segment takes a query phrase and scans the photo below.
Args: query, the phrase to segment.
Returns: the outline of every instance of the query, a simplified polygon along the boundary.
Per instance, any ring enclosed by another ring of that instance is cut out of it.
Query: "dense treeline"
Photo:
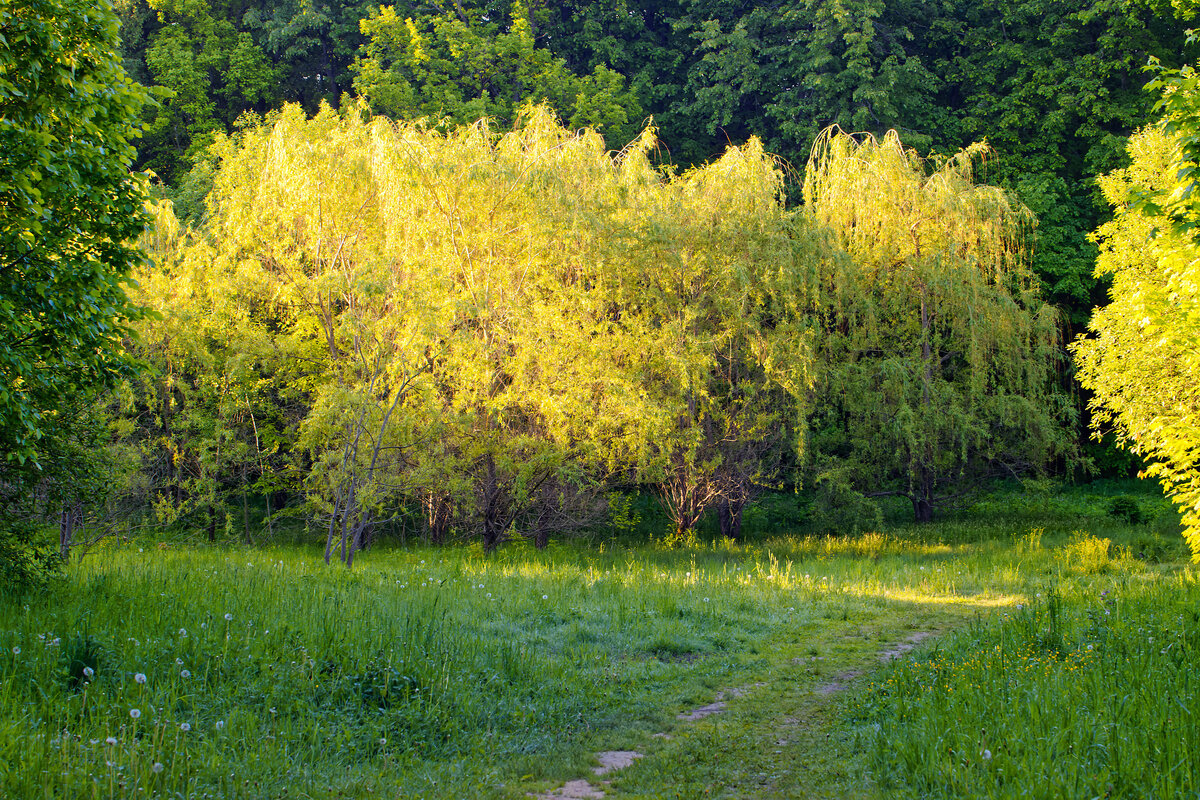
[[[828,131],[808,168],[804,207],[786,208],[783,171],[756,139],[680,176],[663,175],[649,160],[658,143],[652,128],[615,155],[596,131],[571,133],[544,107],[531,107],[502,135],[485,122],[443,129],[324,107],[313,119],[294,104],[268,122],[215,141],[216,167],[204,225],[182,226],[165,200],[144,245],[154,259],[140,279],[140,300],[163,314],[141,324],[140,355],[153,367],[124,391],[131,487],[162,521],[250,534],[248,498],[304,498],[303,516],[325,532],[327,553],[348,561],[381,529],[416,525],[431,541],[477,537],[488,549],[518,535],[544,546],[550,536],[604,522],[613,488],[648,487],[657,493],[680,541],[690,540],[703,514],[717,509],[724,534],[737,537],[743,508],[762,488],[800,480],[821,487],[822,511],[845,527],[863,523],[864,494],[909,497],[917,519],[930,519],[934,506],[990,476],[1040,470],[1072,453],[1070,400],[1061,393],[1060,316],[1040,299],[1028,263],[1029,212],[1001,190],[972,182],[983,147],[973,147],[931,170],[893,134],[879,141]]]
[[[1073,468],[1080,458],[1078,404],[1069,387],[1063,340],[1094,290],[1083,234],[1094,222],[1092,176],[1122,160],[1126,134],[1146,115],[1137,66],[1148,53],[1177,57],[1184,6],[997,10],[860,7],[616,6],[291,7],[156,1],[124,4],[126,65],[151,87],[140,160],[164,179],[142,247],[152,259],[136,268],[128,241],[140,227],[125,135],[142,99],[109,60],[117,29],[103,13],[45,21],[41,6],[0,18],[10,36],[0,66],[17,125],[6,126],[17,180],[7,185],[5,311],[19,323],[4,341],[7,460],[0,473],[6,527],[59,517],[63,555],[80,525],[99,532],[137,517],[251,539],[259,503],[269,531],[282,510],[324,530],[327,554],[349,562],[380,530],[418,526],[431,541],[477,536],[488,549],[519,535],[543,546],[552,534],[629,518],[615,489],[656,491],[679,540],[690,540],[702,515],[715,510],[723,534],[737,537],[743,508],[765,487],[807,486],[828,526],[872,524],[869,496],[906,496],[920,521],[986,479]],[[1190,194],[1192,71],[1166,85],[1167,135],[1147,157],[1147,133],[1134,140],[1135,171],[1104,184],[1118,220],[1099,234],[1119,295],[1149,284],[1126,280],[1163,214],[1186,246],[1192,210],[1155,193]],[[1119,396],[1126,372],[1107,351],[1130,313],[1120,307],[1095,323],[1099,346],[1078,345],[1099,412],[1137,452],[1157,458],[1181,497],[1191,451],[1187,436],[1151,443],[1163,415],[1135,423]],[[72,113],[54,119],[37,111],[41,58]],[[61,172],[51,144],[87,140],[79,175]],[[73,387],[69,404],[35,394],[45,379]],[[119,208],[107,206],[84,172],[110,182]],[[104,101],[87,69],[123,88]],[[1166,263],[1188,249],[1163,236]],[[994,130],[1002,151],[968,141]],[[131,302],[120,284],[131,268],[138,282]],[[677,130],[640,126],[648,111]],[[1002,187],[976,182],[982,166]],[[32,185],[42,165],[57,178]]]
[[[1076,330],[1104,297],[1091,273],[1096,251],[1086,238],[1106,214],[1093,178],[1123,164],[1125,139],[1150,117],[1151,98],[1141,90],[1149,56],[1178,67],[1192,53],[1183,33],[1195,8],[1165,0],[1090,0],[963,3],[789,0],[771,4],[709,0],[574,2],[400,2],[382,9],[377,4],[304,0],[267,4],[218,0],[126,0],[123,9],[126,67],[139,81],[160,89],[162,100],[141,143],[142,162],[179,191],[181,215],[199,214],[208,166],[186,179],[214,131],[228,131],[246,110],[258,113],[295,101],[314,114],[321,99],[336,105],[348,94],[368,98],[377,112],[408,119],[426,115],[465,124],[486,115],[509,126],[522,100],[547,101],[570,128],[593,126],[616,146],[632,139],[651,114],[664,134],[657,158],[685,167],[703,163],[753,136],[800,169],[819,131],[831,125],[880,135],[895,128],[911,148],[948,155],[986,138],[994,149],[987,180],[1014,190],[1040,220],[1034,267],[1048,299],[1065,309]]]

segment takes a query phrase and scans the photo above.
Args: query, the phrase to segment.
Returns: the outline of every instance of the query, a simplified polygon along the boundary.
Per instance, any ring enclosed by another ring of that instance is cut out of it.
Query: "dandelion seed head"
[[[184,722],[180,724],[180,730],[183,732],[190,732],[191,728],[190,724],[188,722]]]
[[[191,674],[189,670],[185,669],[180,672],[181,677],[185,678],[190,678]]]
[[[153,772],[157,774],[162,772],[165,766],[160,762],[155,762],[151,768]]]
[[[14,655],[18,655],[21,653],[21,649],[19,646],[15,646],[11,649]]]
[[[88,665],[83,668],[83,674],[86,678],[90,679],[95,676],[94,669]]]
[[[104,742],[108,745],[116,745],[118,740],[112,736],[107,736]]]
[[[139,684],[145,684],[147,680],[146,674],[140,673],[135,673],[134,678],[135,682]]]
[[[135,720],[140,718],[142,712],[136,708],[132,708],[129,713],[130,717]]]
[[[232,613],[225,613],[224,618],[227,622],[233,620],[233,616]]]

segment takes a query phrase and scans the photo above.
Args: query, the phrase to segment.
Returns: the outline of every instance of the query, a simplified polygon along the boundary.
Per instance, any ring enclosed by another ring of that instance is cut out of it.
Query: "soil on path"
[[[594,754],[599,765],[592,768],[594,778],[573,780],[550,792],[529,796],[537,800],[598,800],[605,797],[612,779],[599,780],[605,776],[628,767],[646,754],[636,751],[605,751]],[[764,683],[755,683],[719,691],[712,702],[678,714],[676,719],[684,723],[690,723],[727,712],[730,701],[745,697],[749,692],[769,687]],[[866,664],[836,673],[831,679],[816,686],[812,691],[816,697],[827,699],[850,688],[854,682],[866,675],[871,668]],[[876,660],[885,663],[904,656],[926,640],[939,634],[938,630],[922,630],[911,634],[901,641],[876,653]],[[803,725],[805,721],[788,716],[784,721],[784,726],[795,727]],[[671,739],[672,735],[666,732],[652,734],[652,738]],[[788,741],[781,739],[775,742],[782,747]],[[812,662],[820,661],[820,657],[813,657]],[[801,658],[792,663],[800,663]]]

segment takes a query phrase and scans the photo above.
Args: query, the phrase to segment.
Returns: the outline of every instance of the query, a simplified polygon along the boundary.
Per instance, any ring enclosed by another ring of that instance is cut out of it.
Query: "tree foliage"
[[[1112,277],[1111,304],[1096,310],[1089,327],[1090,336],[1074,342],[1081,383],[1095,394],[1092,404],[1097,427],[1111,424],[1121,442],[1150,462],[1145,474],[1158,478],[1180,508],[1194,560],[1200,561],[1200,426],[1198,422],[1200,371],[1200,295],[1196,292],[1200,270],[1200,249],[1195,232],[1200,224],[1200,203],[1196,201],[1200,131],[1200,97],[1195,70],[1161,71],[1155,85],[1164,92],[1159,108],[1166,114],[1160,124],[1144,129],[1129,142],[1130,166],[1107,174],[1100,183],[1106,198],[1114,207],[1114,218],[1095,232],[1101,251],[1096,272]]]
[[[175,310],[145,325],[146,353],[171,385],[145,387],[143,405],[156,421],[161,503],[204,512],[241,472],[254,476],[264,428],[287,457],[315,515],[325,520],[327,549],[349,562],[378,528],[421,508],[431,539],[459,530],[490,548],[516,535],[544,544],[550,533],[585,524],[602,508],[596,492],[609,480],[657,483],[684,536],[716,497],[742,504],[755,483],[772,480],[781,431],[798,431],[808,377],[801,310],[806,271],[780,197],[781,175],[757,143],[734,149],[710,166],[675,178],[661,176],[648,161],[655,139],[650,130],[615,157],[595,130],[571,134],[546,107],[526,108],[513,131],[500,136],[486,123],[443,129],[324,109],[310,120],[294,105],[269,122],[215,143],[218,164],[206,227],[178,235],[165,208],[154,240],[159,275],[146,277],[147,300]]]
[[[852,137],[830,128],[818,141],[805,176],[806,217],[831,229],[845,250],[845,257],[830,259],[815,309],[822,330],[811,448],[814,481],[841,482],[863,493],[903,495],[911,500],[917,520],[930,520],[935,505],[954,499],[982,478],[1042,469],[1072,452],[1064,427],[1071,422],[1070,398],[1062,391],[1058,312],[1039,298],[1027,258],[1033,217],[1002,190],[974,183],[974,171],[987,149],[974,145],[930,169],[891,132],[882,139]]]
[[[36,516],[35,503],[72,502],[85,487],[89,448],[75,445],[87,430],[74,423],[76,409],[88,407],[96,391],[112,384],[130,363],[122,343],[139,311],[127,298],[126,285],[131,269],[143,258],[131,242],[144,226],[142,180],[129,172],[135,153],[129,142],[145,96],[123,71],[116,56],[118,21],[109,4],[32,1],[0,8],[0,454],[0,522],[7,531],[27,526]],[[3,547],[14,580],[37,572],[17,567],[33,565],[22,545],[5,537]]]
[[[495,21],[469,18],[465,13],[400,18],[393,6],[385,6],[361,24],[368,39],[364,56],[355,62],[355,89],[380,113],[403,119],[429,118],[463,125],[487,117],[506,127],[514,122],[524,103],[548,103],[571,128],[591,127],[621,143],[634,137],[643,119],[637,96],[626,88],[623,77],[607,67],[597,66],[590,74],[578,76],[570,71],[563,60],[535,43],[533,19],[527,7],[516,2],[511,9],[511,24],[506,31]]]

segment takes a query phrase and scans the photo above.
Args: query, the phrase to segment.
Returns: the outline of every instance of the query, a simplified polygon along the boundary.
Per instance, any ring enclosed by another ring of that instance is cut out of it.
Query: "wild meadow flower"
[[[233,620],[233,616],[232,613],[227,613],[224,615],[224,619],[228,622]]]
[[[14,655],[18,655],[21,653],[21,649],[19,646],[15,646],[11,649]]]
[[[177,657],[175,661],[176,665],[178,666],[182,666],[184,662],[183,662],[182,658]]]
[[[225,726],[225,722],[223,721],[217,721],[214,726],[216,730],[222,730]]]
[[[549,600],[548,595],[545,595],[545,593],[542,597],[543,600]]]
[[[185,669],[183,669],[180,673],[181,677],[186,679],[191,677],[191,674],[189,670]]]
[[[188,636],[188,631],[184,628],[180,628],[178,633],[180,637],[185,638]]]
[[[135,673],[134,678],[135,682],[139,684],[145,684],[147,680],[146,674],[140,673]]]
[[[115,737],[111,736],[107,736],[104,742],[108,745],[116,745],[118,741]]]
[[[132,708],[129,713],[130,717],[135,720],[139,719],[141,715],[141,711],[136,708]]]
[[[188,722],[184,722],[180,724],[180,730],[185,733],[190,732],[191,728],[190,724]]]

